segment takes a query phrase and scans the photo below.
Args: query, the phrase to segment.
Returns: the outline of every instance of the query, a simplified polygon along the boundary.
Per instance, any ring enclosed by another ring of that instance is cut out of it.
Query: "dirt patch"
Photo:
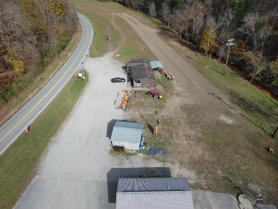
[[[234,119],[233,119],[229,117],[224,115],[220,115],[219,119],[222,121],[223,121],[228,124],[233,124],[235,122]]]

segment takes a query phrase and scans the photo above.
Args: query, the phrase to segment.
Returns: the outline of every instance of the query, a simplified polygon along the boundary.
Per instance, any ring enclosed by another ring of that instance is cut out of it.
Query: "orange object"
[[[156,125],[154,129],[154,135],[157,135],[158,133],[158,125]]]
[[[125,109],[127,105],[127,101],[124,100],[122,103],[122,108]]]

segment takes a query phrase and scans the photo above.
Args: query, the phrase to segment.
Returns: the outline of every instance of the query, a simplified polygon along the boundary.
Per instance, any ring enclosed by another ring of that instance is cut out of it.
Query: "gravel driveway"
[[[51,209],[55,208],[60,209],[102,209],[115,208],[115,204],[109,204],[107,192],[106,177],[107,172],[113,167],[145,167],[168,166],[154,160],[144,160],[143,154],[128,158],[121,156],[112,156],[110,153],[110,143],[106,135],[108,122],[114,119],[123,119],[124,115],[122,110],[115,109],[114,103],[117,93],[127,88],[127,83],[110,83],[111,77],[123,77],[124,75],[121,64],[115,61],[108,55],[102,58],[94,59],[90,59],[86,62],[85,67],[89,75],[89,83],[80,99],[68,119],[53,140],[44,158],[41,163],[36,176],[15,206],[16,209]],[[194,181],[194,173],[183,169],[180,169],[178,165],[172,165],[172,173],[179,175],[187,175],[190,181]]]
[[[68,119],[53,140],[45,156],[42,160],[36,176],[15,206],[16,209],[104,209],[115,208],[115,204],[108,204],[108,198],[106,176],[108,171],[112,168],[139,167],[170,167],[172,176],[182,176],[187,178],[190,184],[196,181],[194,172],[180,168],[178,164],[169,164],[150,159],[141,154],[127,158],[119,155],[113,156],[110,153],[110,142],[106,136],[107,132],[107,124],[113,119],[124,119],[123,111],[115,108],[114,103],[117,93],[127,88],[127,83],[120,83],[112,84],[109,80],[113,77],[125,77],[120,64],[112,59],[110,54],[102,58],[90,59],[86,62],[85,67],[89,75],[89,83],[80,99]],[[236,199],[232,196],[227,194],[219,194],[203,191],[194,191],[193,194],[195,209],[237,209]]]

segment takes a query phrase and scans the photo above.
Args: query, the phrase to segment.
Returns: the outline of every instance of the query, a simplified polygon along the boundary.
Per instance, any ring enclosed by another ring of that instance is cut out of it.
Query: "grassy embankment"
[[[268,154],[264,148],[270,146],[276,150],[278,148],[276,140],[272,140],[271,136],[277,125],[278,117],[278,103],[266,93],[251,85],[245,80],[232,71],[228,71],[224,74],[225,68],[223,65],[205,56],[199,56],[191,61],[192,65],[207,79],[223,93],[228,99],[232,106],[231,108],[236,109],[243,120],[233,128],[224,127],[219,124],[209,126],[206,137],[209,139],[211,148],[215,152],[214,156],[222,160],[222,162],[218,164],[223,167],[223,172],[221,182],[216,176],[212,178],[214,183],[211,187],[219,191],[223,190],[235,194],[241,192],[247,193],[255,198],[258,193],[256,190],[264,193],[265,200],[276,204],[278,200],[274,194],[278,191],[275,185],[275,180],[278,176],[277,169],[277,161],[278,157],[277,153],[272,154]],[[227,138],[226,144],[223,139]],[[219,166],[215,166],[217,169]]]
[[[52,78],[61,67],[68,59],[74,51],[78,44],[81,36],[82,31],[80,26],[78,26],[77,31],[73,36],[71,40],[66,47],[63,52],[62,52],[55,58],[53,60],[48,66],[41,74],[43,81],[38,80],[40,79],[34,79],[30,84],[29,83],[27,88],[23,89],[17,96],[11,99],[8,103],[0,105],[0,117],[2,121],[0,121],[0,125],[11,116],[29,101],[30,97],[31,98]]]
[[[207,57],[202,56],[195,58],[195,62],[192,63],[199,72],[210,81],[219,89],[225,94],[232,104],[234,104],[237,109],[241,111],[241,115],[244,117],[257,128],[263,131],[266,135],[271,136],[278,125],[278,102],[272,98],[266,93],[251,85],[243,79],[238,75],[232,71],[228,71],[224,76],[225,67],[217,62]]]
[[[31,126],[31,130],[28,135],[22,134],[17,140],[4,154],[0,156],[0,209],[8,209],[12,208],[22,193],[31,181],[36,171],[40,159],[47,147],[51,139],[59,129],[73,108],[78,99],[82,93],[88,81],[88,77],[87,74],[84,82],[80,79],[72,78],[65,88],[41,115]]]
[[[77,10],[88,17],[93,24],[94,32],[94,40],[91,49],[91,53],[90,53],[92,57],[100,57],[109,52],[113,51],[116,59],[123,63],[125,63],[133,58],[138,58],[145,57],[150,59],[154,59],[155,57],[145,44],[143,42],[128,24],[128,23],[118,16],[117,17],[117,13],[125,12],[126,13],[131,13],[132,11],[126,8],[119,4],[111,2],[107,2],[103,3],[93,0],[71,0]],[[110,41],[106,40],[107,35],[111,37]]]

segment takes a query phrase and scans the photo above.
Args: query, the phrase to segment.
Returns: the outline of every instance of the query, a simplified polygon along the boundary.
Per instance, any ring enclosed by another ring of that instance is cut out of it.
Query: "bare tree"
[[[227,40],[231,39],[233,37],[232,26],[232,21],[233,15],[232,17],[232,12],[230,9],[226,9],[224,12],[223,16],[220,16],[219,21],[215,24],[217,24],[217,34],[218,32],[217,40],[218,44],[219,42],[218,57],[221,62],[223,56],[225,52],[226,44]]]
[[[167,23],[167,24],[169,28],[169,17],[168,19],[170,11],[169,6],[167,2],[163,2],[162,5],[162,13],[161,11],[162,15],[162,21],[166,23]]]
[[[201,1],[195,1],[190,9],[190,12],[193,18],[191,19],[193,20],[192,27],[193,36],[199,34],[204,25],[204,17],[206,13],[207,8],[205,6]]]
[[[253,12],[255,13],[250,13],[246,16],[245,16],[243,20],[244,24],[243,25],[241,29],[240,27],[240,31],[249,37],[250,37],[251,41],[252,42],[254,46],[253,49],[256,50],[257,48],[258,36],[256,28],[256,25],[259,19],[259,13],[257,12]]]
[[[156,7],[154,2],[152,0],[150,3],[149,1],[148,8],[149,11],[148,12],[151,17],[156,17]]]

